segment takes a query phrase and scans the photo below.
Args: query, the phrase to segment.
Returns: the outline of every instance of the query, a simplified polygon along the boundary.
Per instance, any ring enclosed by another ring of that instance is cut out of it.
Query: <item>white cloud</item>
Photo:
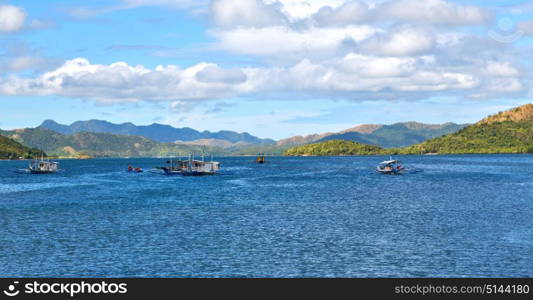
[[[171,112],[176,113],[188,113],[194,110],[195,107],[193,103],[185,101],[172,101],[170,107]]]
[[[321,93],[331,96],[338,93],[340,97],[357,99],[357,93],[364,93],[364,100],[372,92],[392,91],[396,92],[398,97],[406,97],[401,92],[411,93],[415,92],[448,91],[460,89],[471,89],[477,86],[478,82],[474,75],[446,70],[435,65],[430,65],[432,60],[422,59],[417,60],[393,58],[381,58],[349,54],[343,59],[334,61],[326,65],[314,64],[306,60],[289,69],[285,70],[270,78],[278,77],[284,89],[290,89],[292,85],[298,89],[312,93]]]
[[[426,53],[433,49],[435,45],[435,38],[433,34],[425,30],[414,28],[402,28],[396,31],[376,35],[361,43],[361,49],[367,52],[389,56],[408,56]]]
[[[295,58],[300,60],[302,56],[323,56],[330,57],[342,46],[344,42],[362,41],[375,33],[376,29],[366,26],[349,26],[342,28],[326,28],[312,27],[301,31],[282,26],[274,26],[276,27],[254,28],[239,28],[231,30],[213,31],[213,35],[219,39],[219,47],[225,50],[235,53],[262,56],[275,56],[280,57],[284,60]]]
[[[359,0],[321,0],[315,1],[293,0],[214,0],[211,7],[211,18],[217,26],[209,32],[218,40],[217,47],[232,53],[251,55],[266,58],[269,63],[281,63],[294,62],[304,57],[315,60],[342,56],[356,49],[363,53],[387,56],[409,56],[429,53],[437,47],[452,46],[464,35],[435,25],[480,25],[488,19],[489,13],[483,9],[475,6],[462,5],[442,0],[401,0],[376,3],[372,7]],[[396,25],[399,20],[401,25]]]
[[[149,69],[142,66],[131,66],[123,62],[119,62],[108,65],[91,64],[87,59],[77,58],[66,62],[60,67],[55,70],[45,73],[35,78],[11,76],[0,82],[0,93],[8,95],[56,95],[92,99],[107,103],[128,101],[149,100],[159,101],[185,99],[189,100],[200,99],[221,98],[230,96],[246,91],[246,87],[234,83],[230,84],[224,82],[223,74],[218,74],[219,82],[203,82],[197,79],[197,74],[208,67],[217,67],[213,64],[200,63],[185,69],[173,65],[165,66],[159,66],[154,69]]]
[[[343,59],[341,67],[345,72],[354,74],[355,73],[362,77],[376,78],[377,77],[401,77],[409,75],[416,71],[417,63],[417,59],[413,58],[381,57],[370,57],[357,54],[350,54]]]
[[[352,53],[342,58],[320,63],[314,63],[306,59],[292,66],[280,67],[224,69],[214,64],[200,63],[185,69],[173,65],[161,66],[151,69],[141,66],[131,66],[123,62],[119,62],[108,65],[92,64],[86,59],[80,58],[68,61],[58,68],[33,78],[16,76],[9,76],[0,83],[0,93],[7,95],[56,95],[92,99],[103,102],[137,101],[141,100],[162,101],[218,99],[257,93],[285,93],[298,92],[304,97],[315,97],[320,94],[332,98],[336,97],[358,99],[357,94],[374,92],[391,91],[397,92],[399,97],[404,93],[439,91],[445,92],[461,89],[475,89],[480,81],[475,74],[447,69],[439,65],[430,57],[411,58],[383,57],[368,56]]]
[[[285,17],[274,4],[269,5],[260,0],[212,0],[210,7],[211,16],[216,25],[222,27],[236,27],[240,26],[253,27],[261,27],[279,25],[285,23]]]
[[[490,92],[506,93],[510,93],[519,92],[523,90],[523,86],[522,84],[518,79],[514,78],[492,78],[494,79],[489,79],[487,83],[487,90]]]
[[[16,6],[8,5],[4,5],[0,4],[0,32],[13,32],[18,30],[22,28],[26,19],[26,15],[25,11],[21,8]]]
[[[520,72],[508,62],[496,62],[492,61],[487,63],[485,71],[488,76],[512,77],[520,76]]]
[[[265,0],[265,3],[271,4],[276,3],[281,4],[280,10],[287,16],[290,20],[295,21],[303,19],[308,18],[319,11],[320,9],[325,7],[336,8],[344,4],[347,0]]]
[[[240,83],[245,82],[247,78],[245,74],[241,70],[236,68],[230,69],[223,69],[215,65],[211,65],[206,67],[202,70],[197,73],[196,74],[197,79],[202,82],[215,83],[219,82],[226,83]]]
[[[459,25],[471,25],[484,24],[489,19],[490,15],[486,10],[476,6],[461,5],[443,0],[394,0],[384,3],[376,8],[379,12],[380,18],[385,21],[390,20],[398,20],[416,22],[420,22],[436,24]]]
[[[190,101],[246,96],[255,97],[294,95],[298,98],[317,98],[365,100],[392,98],[412,99],[432,95],[450,95],[458,92],[470,95],[503,95],[521,92],[526,81],[518,79],[526,70],[510,63],[509,57],[499,57],[496,62],[494,54],[502,53],[501,47],[473,37],[455,25],[475,25],[486,21],[488,14],[479,7],[461,5],[443,0],[406,0],[390,1],[369,6],[362,1],[326,0],[309,1],[297,0],[214,0],[210,7],[211,18],[216,27],[208,32],[219,41],[211,50],[223,50],[239,55],[255,56],[263,66],[224,68],[213,63],[201,62],[187,68],[171,65],[152,68],[120,62],[107,65],[93,64],[83,58],[70,60],[56,69],[37,76],[10,75],[0,80],[0,93],[7,95],[55,95],[92,99],[102,102],[139,101],[170,101],[174,111],[184,111],[191,108]],[[120,5],[131,7],[147,5],[160,5],[182,7],[193,5],[191,1],[167,1],[123,0]],[[17,59],[3,65],[15,70],[23,70],[32,64],[31,57],[21,56]]]
[[[323,6],[312,16],[316,23],[321,26],[339,26],[353,24],[358,24],[369,20],[371,14],[368,7],[364,2],[358,1],[349,1],[338,7],[334,8],[330,6]]]

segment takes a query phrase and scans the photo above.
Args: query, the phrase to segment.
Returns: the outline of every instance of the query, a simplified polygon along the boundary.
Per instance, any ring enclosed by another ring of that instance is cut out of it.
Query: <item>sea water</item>
[[[13,172],[27,165],[24,161],[0,161],[0,276],[61,277],[346,277],[532,277],[533,271],[533,155],[465,155],[461,156],[398,156],[407,167],[422,171],[396,176],[376,174],[375,165],[389,157],[369,156],[337,157],[269,157],[266,164],[255,164],[252,157],[218,157],[222,167],[221,175],[200,177],[165,176],[148,172],[126,173],[127,164],[146,169],[165,164],[164,159],[116,159],[60,160],[61,173],[45,175],[18,174]]]

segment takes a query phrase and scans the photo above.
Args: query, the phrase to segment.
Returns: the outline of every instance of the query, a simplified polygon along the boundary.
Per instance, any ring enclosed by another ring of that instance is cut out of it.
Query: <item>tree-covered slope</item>
[[[533,105],[529,104],[517,108],[488,117],[475,124],[466,127],[458,132],[426,141],[422,143],[401,149],[400,152],[408,154],[423,153],[457,154],[464,153],[533,153]]]
[[[46,155],[38,149],[32,148],[27,147],[19,143],[14,140],[4,136],[0,135],[0,159],[8,159],[27,158],[31,158],[41,156],[41,154]]]
[[[385,154],[387,151],[378,146],[368,145],[350,141],[340,140],[333,140],[329,141],[299,146],[291,148],[285,151],[284,154],[290,156],[326,156],[349,155],[362,155]]]

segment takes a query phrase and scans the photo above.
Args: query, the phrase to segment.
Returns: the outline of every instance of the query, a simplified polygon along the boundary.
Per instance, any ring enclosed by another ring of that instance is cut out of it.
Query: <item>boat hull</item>
[[[390,175],[400,175],[404,170],[405,169],[395,170],[385,170],[377,169],[377,172],[381,174]]]
[[[193,171],[191,172],[185,171],[180,175],[187,176],[203,176],[216,175],[216,172],[203,172]]]
[[[50,174],[57,173],[57,171],[50,171],[34,170],[30,170],[28,171],[32,174]]]

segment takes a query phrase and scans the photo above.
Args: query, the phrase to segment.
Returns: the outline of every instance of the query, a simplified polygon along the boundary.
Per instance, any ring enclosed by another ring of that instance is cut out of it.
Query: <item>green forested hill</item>
[[[211,153],[219,153],[221,149],[187,145],[181,145],[170,143],[160,143],[143,137],[133,136],[127,136],[104,133],[96,133],[82,132],[71,135],[66,135],[42,128],[27,128],[10,131],[0,131],[0,134],[12,138],[22,144],[31,147],[39,147],[52,156],[65,156],[74,157],[87,155],[97,157],[121,157],[160,156],[184,154],[193,151],[198,153],[205,150]]]
[[[362,155],[383,154],[388,153],[388,151],[378,146],[368,145],[350,141],[340,140],[325,141],[327,142],[304,145],[291,148],[285,151],[284,155],[295,156],[326,156],[349,155]]]
[[[41,154],[46,155],[37,149],[27,147],[11,139],[0,135],[0,159],[16,159],[21,157],[24,158],[29,158],[41,156]]]
[[[355,146],[337,141],[319,143],[306,145],[292,148],[285,151],[285,155],[340,155],[363,154],[414,154],[435,153],[442,154],[507,153],[533,153],[533,104],[528,104],[486,118],[475,124],[465,127],[457,132],[434,138],[418,144],[401,148],[384,149],[374,146],[359,144]]]
[[[400,149],[399,152],[407,154],[426,153],[454,154],[469,153],[533,153],[533,105],[529,104],[487,118],[477,123],[464,128],[458,132],[429,140],[419,144]]]

